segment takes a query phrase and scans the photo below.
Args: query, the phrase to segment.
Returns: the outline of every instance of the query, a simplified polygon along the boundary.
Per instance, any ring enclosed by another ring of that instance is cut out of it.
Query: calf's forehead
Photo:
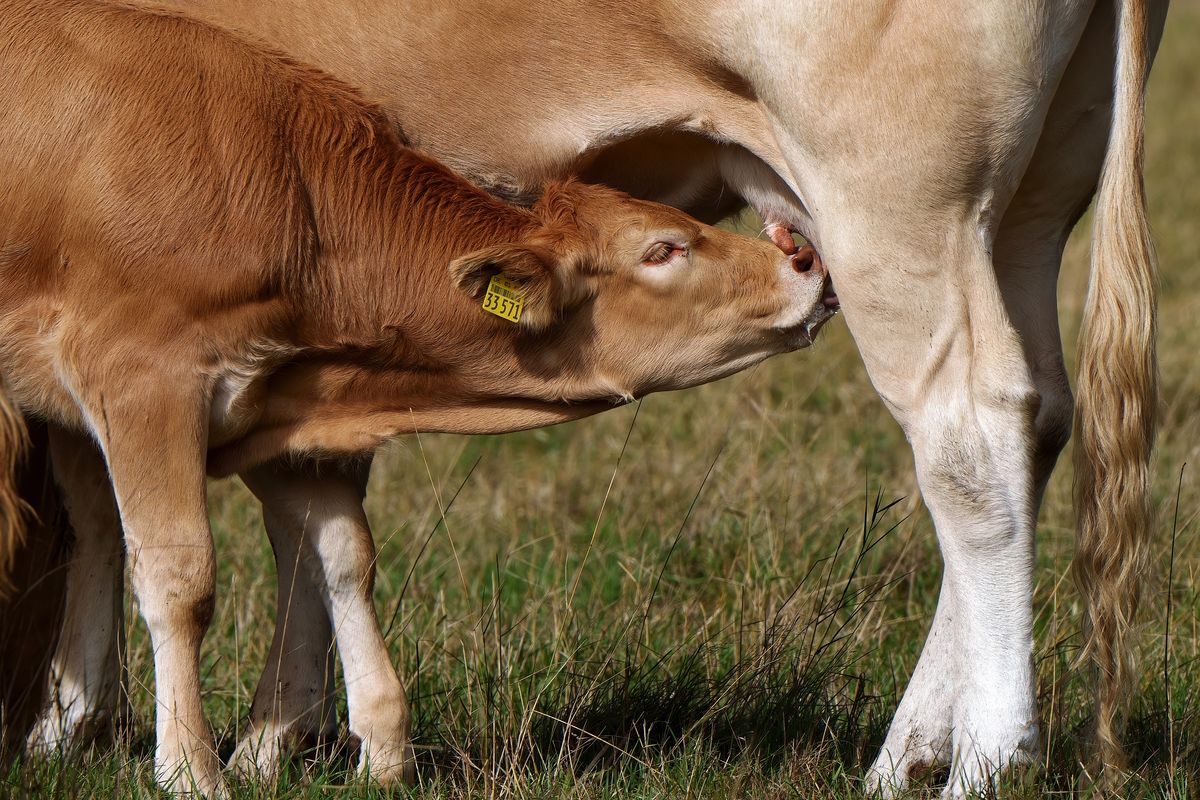
[[[707,227],[685,213],[667,205],[633,198],[613,190],[606,189],[601,192],[583,194],[576,198],[576,208],[578,215],[603,234],[612,235],[633,231],[646,231],[664,228],[676,228],[683,232],[691,233]]]

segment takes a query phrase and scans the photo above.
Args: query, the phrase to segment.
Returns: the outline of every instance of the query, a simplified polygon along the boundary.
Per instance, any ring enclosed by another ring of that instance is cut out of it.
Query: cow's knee
[[[1028,380],[1016,379],[1003,386],[968,386],[946,392],[926,403],[920,410],[918,426],[909,434],[914,438],[921,437],[922,454],[931,467],[944,471],[942,478],[960,493],[971,492],[983,486],[982,468],[1031,453],[1037,442],[1036,421],[1041,415],[1044,404],[1043,394]],[[1015,446],[1016,450],[1004,449],[1001,445]]]
[[[1030,509],[1025,501],[1032,486],[1030,466],[1037,443],[1036,424],[1044,400],[1030,380],[1017,378],[1003,385],[965,387],[929,402],[921,409],[915,430],[911,434],[924,498],[945,518],[955,520],[956,536],[982,538],[978,544],[997,544],[996,536],[1026,531],[1032,518],[1025,518]]]

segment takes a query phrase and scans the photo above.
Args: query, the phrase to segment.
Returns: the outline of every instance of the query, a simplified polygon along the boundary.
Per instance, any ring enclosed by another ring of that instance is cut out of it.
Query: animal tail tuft
[[[10,573],[14,559],[25,541],[29,517],[33,510],[22,497],[18,474],[30,443],[24,417],[10,399],[0,383],[0,598],[6,596],[13,589]]]
[[[1077,523],[1074,574],[1085,604],[1083,657],[1094,668],[1096,685],[1096,743],[1105,779],[1115,778],[1126,765],[1120,731],[1134,669],[1133,627],[1152,536],[1151,456],[1156,427],[1157,400],[1156,327],[1157,279],[1143,183],[1145,86],[1149,67],[1146,0],[1119,0],[1116,67],[1110,136],[1095,202],[1091,271],[1078,357],[1075,466]]]

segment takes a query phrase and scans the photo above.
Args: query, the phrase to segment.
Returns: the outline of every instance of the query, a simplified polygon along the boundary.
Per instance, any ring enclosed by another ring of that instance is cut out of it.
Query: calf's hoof
[[[114,731],[113,714],[107,710],[81,714],[62,713],[47,709],[40,714],[26,740],[27,751],[34,755],[44,757],[60,753],[75,753],[111,738]]]
[[[214,753],[206,752],[186,762],[177,762],[169,764],[155,763],[155,775],[158,785],[171,795],[189,798],[203,798],[203,800],[227,800],[229,796],[228,788],[221,774],[220,762]]]
[[[245,734],[239,742],[228,762],[228,767],[240,778],[268,783],[276,781],[285,762],[296,754],[324,743],[336,741],[337,735],[336,725],[327,726],[323,731],[299,722],[288,725],[276,722],[267,722]]]
[[[385,787],[415,783],[416,775],[415,754],[410,742],[406,741],[369,746],[365,743],[361,744],[358,766],[358,772],[364,779]]]
[[[228,767],[241,779],[266,783],[274,783],[278,778],[283,761],[290,753],[291,749],[286,744],[282,731],[275,729],[279,726],[267,725],[263,729],[246,734],[238,743],[228,762]]]

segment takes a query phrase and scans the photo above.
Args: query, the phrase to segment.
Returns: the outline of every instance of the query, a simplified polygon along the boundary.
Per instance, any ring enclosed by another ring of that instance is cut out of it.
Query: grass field
[[[935,604],[941,568],[928,516],[916,498],[909,449],[872,390],[842,321],[829,325],[816,347],[697,391],[651,397],[637,405],[582,422],[505,437],[426,436],[390,446],[376,461],[368,507],[379,547],[378,605],[413,705],[421,797],[854,797],[916,659]],[[1200,5],[1176,2],[1151,86],[1147,177],[1162,269],[1161,348],[1164,424],[1157,456],[1158,541],[1143,621],[1143,671],[1128,735],[1134,769],[1125,797],[1186,797],[1200,794],[1200,636],[1197,626],[1200,484],[1200,110],[1194,43],[1200,40]],[[203,661],[207,708],[225,755],[236,741],[267,652],[274,607],[275,569],[255,505],[241,486],[226,481],[210,487],[219,556],[218,607]],[[1035,605],[1044,753],[1039,775],[1016,776],[1004,797],[1067,796],[1078,783],[1081,736],[1087,729],[1088,692],[1072,662],[1078,640],[1079,602],[1066,572],[1073,547],[1069,458],[1063,458],[1041,516]],[[152,664],[143,626],[129,624],[134,733],[130,741],[91,754],[85,764],[20,763],[1,781],[0,796],[29,797],[152,797]],[[357,784],[343,752],[328,765],[296,764],[276,786],[235,786],[237,797],[374,797],[380,793]],[[1086,282],[1087,236],[1077,236],[1069,248],[1061,289],[1062,314],[1071,352]]]

